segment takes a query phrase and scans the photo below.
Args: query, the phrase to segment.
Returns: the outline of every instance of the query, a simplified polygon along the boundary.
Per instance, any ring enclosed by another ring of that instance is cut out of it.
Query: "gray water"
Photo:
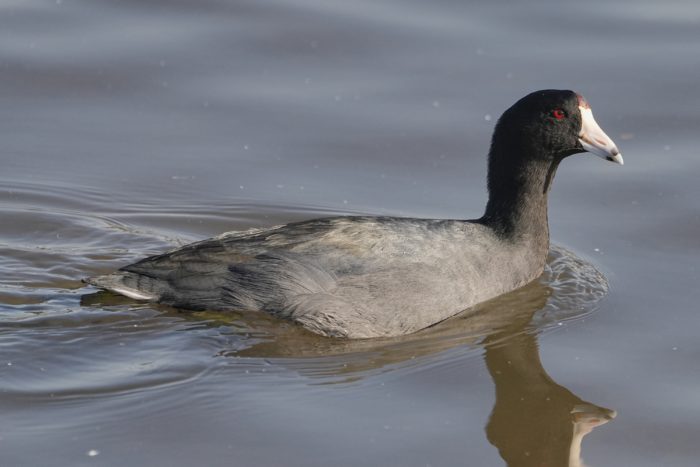
[[[5,0],[0,6],[0,460],[1,466],[327,466],[578,466],[645,466],[698,466],[700,429],[699,257],[700,4],[693,1],[492,2],[338,1],[165,1]],[[485,203],[485,158],[493,125],[502,111],[527,92],[544,88],[572,88],[587,97],[600,124],[622,150],[627,165],[621,168],[584,153],[562,163],[550,199],[551,253],[547,272],[536,282],[416,335],[398,339],[353,342],[325,339],[258,314],[188,313],[101,293],[80,283],[82,277],[107,272],[142,257],[225,231],[260,227],[333,214],[383,214],[443,218],[478,218]]]

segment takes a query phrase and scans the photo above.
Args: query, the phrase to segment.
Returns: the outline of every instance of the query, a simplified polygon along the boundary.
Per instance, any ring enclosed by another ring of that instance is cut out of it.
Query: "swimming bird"
[[[292,223],[267,229],[227,233],[128,265],[111,274],[84,279],[86,283],[130,297],[193,310],[263,311],[295,322],[311,331],[326,336],[350,338],[388,337],[411,333],[438,323],[472,306],[518,288],[537,278],[543,271],[549,247],[547,197],[557,168],[563,159],[576,153],[589,152],[621,165],[624,161],[616,146],[595,121],[588,102],[576,92],[565,90],[539,90],[522,98],[504,112],[495,127],[489,152],[487,182],[488,200],[483,217],[471,220],[357,216],[330,217]]]

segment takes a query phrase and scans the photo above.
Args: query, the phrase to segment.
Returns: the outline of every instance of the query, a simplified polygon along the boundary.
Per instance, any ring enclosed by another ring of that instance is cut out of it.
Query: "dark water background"
[[[700,430],[699,306],[700,200],[700,4],[694,1],[488,2],[433,1],[166,1],[6,0],[0,4],[0,466],[86,465],[205,466],[482,466],[577,465],[581,436],[616,416],[584,438],[581,454],[588,466],[698,466]],[[103,295],[81,285],[79,278],[111,270],[143,256],[225,231],[265,226],[340,212],[460,218],[480,216],[485,202],[485,156],[495,118],[518,98],[534,89],[572,88],[587,97],[600,124],[621,148],[627,165],[618,167],[586,154],[569,159],[560,168],[550,201],[552,240],[570,251],[554,249],[548,271],[540,282],[417,336],[389,341],[346,343],[317,338],[261,316],[182,312]]]

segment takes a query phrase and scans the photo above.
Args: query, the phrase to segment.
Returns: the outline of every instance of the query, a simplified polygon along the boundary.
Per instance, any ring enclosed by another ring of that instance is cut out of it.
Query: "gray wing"
[[[191,244],[171,252],[146,258],[123,268],[113,274],[85,279],[88,283],[135,298],[156,301],[174,306],[192,309],[271,309],[281,305],[288,297],[301,294],[322,293],[328,290],[334,282],[334,273],[325,270],[313,259],[319,256],[295,251],[299,246],[316,243],[337,225],[338,218],[327,218],[290,224],[280,227],[249,232],[234,232]]]

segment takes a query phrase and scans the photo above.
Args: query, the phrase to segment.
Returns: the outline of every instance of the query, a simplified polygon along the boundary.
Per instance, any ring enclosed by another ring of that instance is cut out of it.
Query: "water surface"
[[[6,1],[0,7],[0,405],[0,464],[12,466],[63,465],[233,466],[266,465],[498,466],[585,465],[690,466],[698,464],[700,425],[700,374],[697,369],[700,232],[697,131],[700,126],[700,7],[694,2],[527,2],[269,1],[27,1]],[[444,218],[478,218],[485,203],[485,156],[494,122],[503,110],[532,89],[571,88],[587,97],[600,124],[621,148],[627,165],[620,167],[580,154],[561,164],[550,200],[552,248],[548,269],[539,281],[418,334],[400,339],[354,342],[324,339],[258,314],[189,313],[135,302],[84,287],[79,278],[107,272],[136,259],[219,233],[335,214],[381,214]]]

